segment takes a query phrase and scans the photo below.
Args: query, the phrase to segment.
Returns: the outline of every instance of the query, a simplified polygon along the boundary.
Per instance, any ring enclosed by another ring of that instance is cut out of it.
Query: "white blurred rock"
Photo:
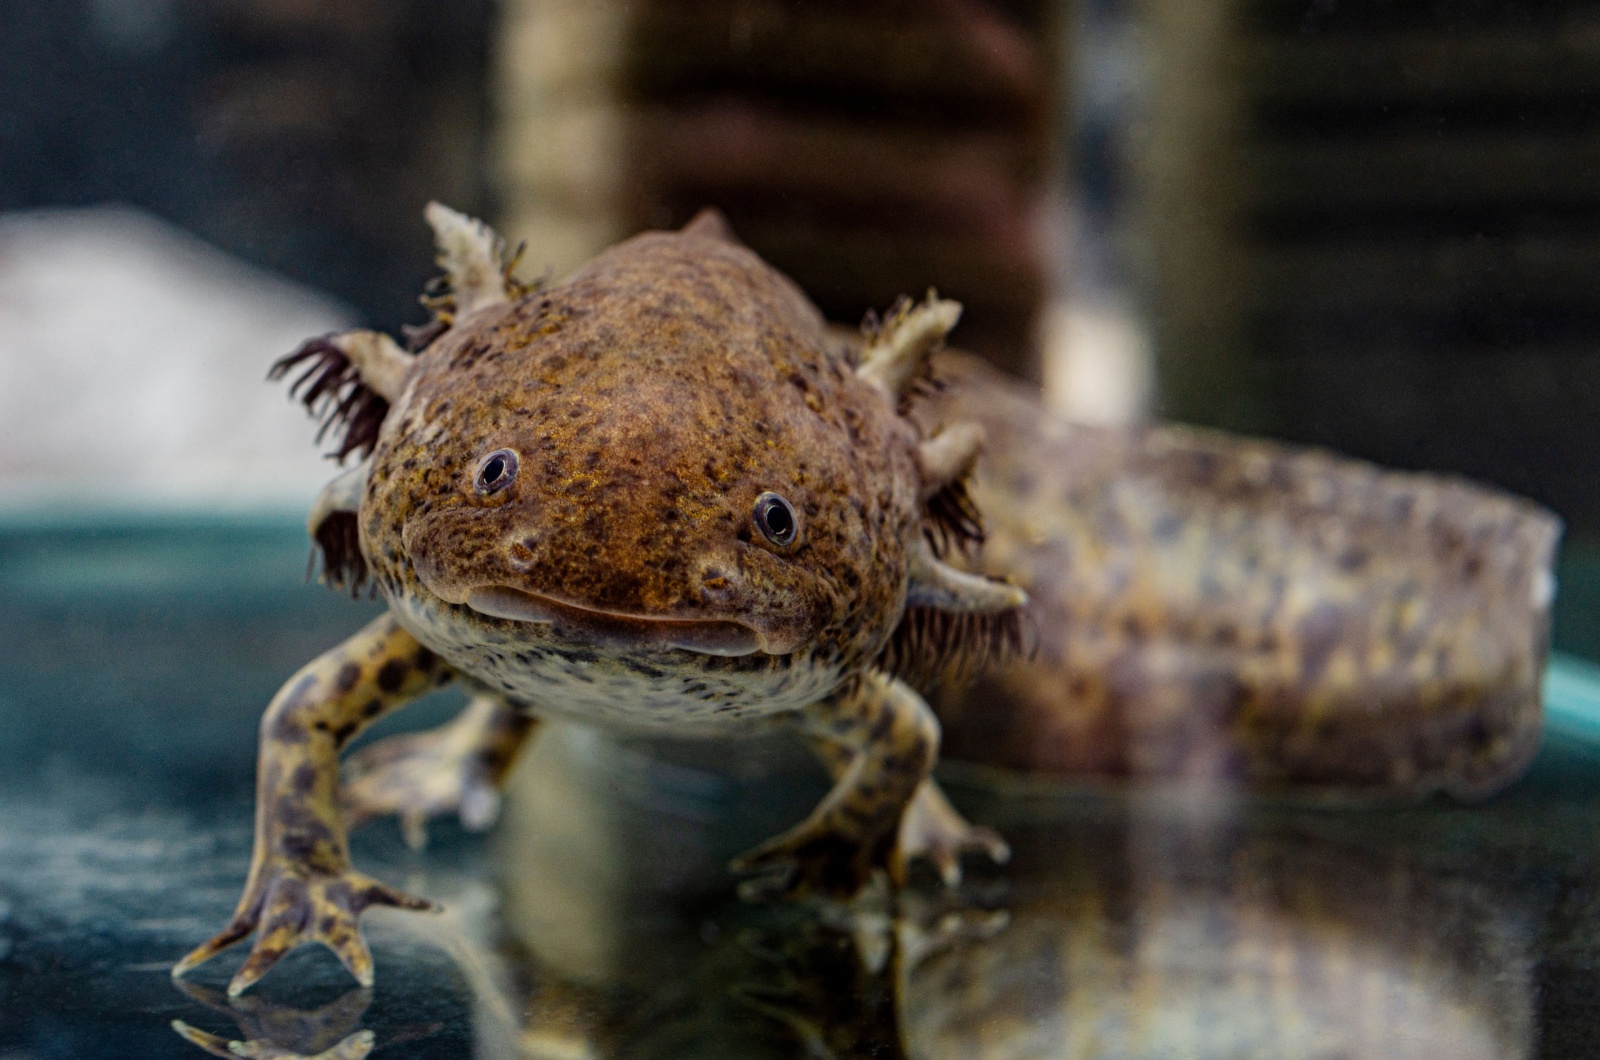
[[[311,336],[350,325],[354,316],[349,307],[239,261],[172,226],[130,208],[107,207],[0,215],[0,509],[120,507],[304,508],[335,470],[313,443],[314,422],[286,397],[286,386],[263,381],[271,362]]]

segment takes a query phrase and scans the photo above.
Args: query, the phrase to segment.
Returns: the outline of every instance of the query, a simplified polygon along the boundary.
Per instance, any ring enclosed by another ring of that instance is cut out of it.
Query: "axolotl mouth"
[[[463,602],[473,610],[487,616],[519,622],[551,624],[573,628],[604,643],[630,646],[654,645],[714,656],[737,657],[763,652],[776,655],[790,654],[798,645],[776,642],[751,626],[727,619],[683,619],[648,616],[596,609],[505,586],[491,585],[470,589]]]

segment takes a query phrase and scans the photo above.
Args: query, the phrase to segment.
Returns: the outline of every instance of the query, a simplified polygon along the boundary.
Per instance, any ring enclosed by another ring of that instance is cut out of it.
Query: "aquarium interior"
[[[174,983],[169,966],[229,915],[249,859],[255,722],[286,673],[358,625],[376,607],[306,583],[304,532],[286,517],[104,517],[13,518],[0,534],[0,733],[0,1058],[235,1055],[460,1057],[1123,1056],[1589,1056],[1600,1022],[1600,665],[1592,604],[1600,587],[1600,552],[1571,545],[1563,556],[1544,745],[1527,776],[1486,804],[1332,807],[1222,793],[975,784],[953,767],[945,780],[960,806],[1009,837],[1016,858],[1001,871],[976,863],[954,895],[922,880],[892,919],[884,906],[857,912],[741,903],[720,860],[803,811],[821,784],[778,751],[729,770],[729,753],[633,746],[569,730],[545,763],[585,834],[557,836],[513,801],[488,837],[439,821],[424,852],[409,849],[390,820],[356,833],[354,859],[373,874],[445,902],[439,916],[377,912],[366,919],[379,970],[374,989],[359,989],[327,953],[306,947],[239,1000],[223,994],[237,951]],[[458,701],[443,693],[378,730],[439,723]]]

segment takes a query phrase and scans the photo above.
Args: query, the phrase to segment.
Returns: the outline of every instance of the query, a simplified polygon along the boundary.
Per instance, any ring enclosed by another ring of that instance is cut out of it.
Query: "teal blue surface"
[[[1600,755],[1600,665],[1571,655],[1553,654],[1547,667],[1543,684],[1546,740],[1567,740],[1593,747]]]
[[[249,860],[255,727],[263,704],[297,666],[359,626],[376,607],[307,584],[304,531],[289,518],[0,519],[0,1059],[203,1056],[170,1022],[312,1055],[360,1027],[375,1033],[378,1057],[518,1056],[505,1041],[573,1020],[590,1029],[583,1056],[761,1058],[825,1055],[984,1057],[965,1028],[986,1029],[1000,1056],[1074,1056],[1067,1044],[1090,1034],[1100,1056],[1589,1057],[1600,1038],[1600,666],[1572,653],[1589,634],[1561,627],[1546,678],[1546,738],[1528,775],[1494,800],[1333,811],[1253,800],[1229,793],[1012,796],[958,787],[955,798],[1011,841],[1017,857],[1003,872],[979,872],[960,897],[970,910],[1002,909],[1010,926],[936,951],[896,981],[862,971],[853,936],[804,911],[751,908],[736,901],[727,876],[688,892],[665,886],[683,852],[729,824],[740,805],[777,798],[754,779],[703,778],[688,787],[707,794],[686,813],[662,785],[685,789],[685,768],[603,773],[580,813],[588,840],[545,867],[511,830],[488,842],[443,823],[426,854],[406,851],[390,822],[357,833],[353,853],[365,871],[451,903],[462,932],[432,937],[396,917],[374,921],[378,987],[358,992],[325,953],[297,953],[241,1003],[215,993],[239,960],[225,955],[180,991],[165,969],[228,918]],[[583,924],[620,957],[608,980],[568,982],[506,897],[542,870],[569,882],[570,901],[606,894],[619,873],[636,888],[617,904],[547,909],[558,923]],[[1338,1031],[1358,1024],[1370,1049],[1317,1052],[1285,1044],[1306,1027]],[[407,728],[440,720],[454,703],[442,697],[400,717]],[[1588,620],[1588,602],[1567,596],[1561,614]],[[603,821],[628,821],[627,842],[605,836]],[[1166,1028],[1163,1041],[1137,1038],[1148,1027]],[[587,863],[596,849],[619,861]]]

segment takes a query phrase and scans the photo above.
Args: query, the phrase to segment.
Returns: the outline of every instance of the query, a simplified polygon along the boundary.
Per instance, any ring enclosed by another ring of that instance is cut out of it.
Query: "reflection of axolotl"
[[[956,360],[949,392],[917,385],[959,309],[939,300],[900,309],[858,347],[827,331],[805,297],[707,218],[676,234],[647,234],[611,250],[559,288],[527,291],[510,278],[492,233],[437,206],[431,211],[451,289],[415,357],[370,331],[310,343],[283,367],[309,359],[304,398],[345,428],[341,452],[373,451],[325,491],[309,520],[331,582],[358,586],[370,575],[391,612],[290,680],[262,720],[256,851],[245,893],[229,927],[178,964],[180,974],[256,929],[258,942],[230,988],[242,991],[299,941],[325,941],[364,982],[372,969],[355,920],[370,904],[425,906],[350,869],[342,822],[395,811],[414,826],[429,814],[458,811],[472,824],[492,817],[495,788],[541,713],[607,726],[716,734],[776,720],[800,726],[835,775],[836,787],[806,822],[741,859],[771,893],[856,893],[879,868],[901,878],[907,859],[926,854],[949,880],[966,848],[1006,856],[999,839],[960,820],[929,779],[940,727],[912,684],[1005,654],[1018,643],[1023,593],[997,576],[1010,569],[1047,595],[1033,609],[1037,655],[995,678],[1016,703],[968,702],[955,719],[967,756],[1037,769],[1302,780],[1370,788],[1484,790],[1516,773],[1533,744],[1555,522],[1535,509],[1471,487],[1383,473],[1347,461],[1171,432],[1070,434],[1008,385]],[[358,754],[341,794],[336,756],[365,724],[455,675],[476,693],[466,712],[442,731],[384,741]],[[964,573],[958,553],[976,553],[982,505],[995,510],[984,574]],[[967,486],[986,430],[1004,450]]]

